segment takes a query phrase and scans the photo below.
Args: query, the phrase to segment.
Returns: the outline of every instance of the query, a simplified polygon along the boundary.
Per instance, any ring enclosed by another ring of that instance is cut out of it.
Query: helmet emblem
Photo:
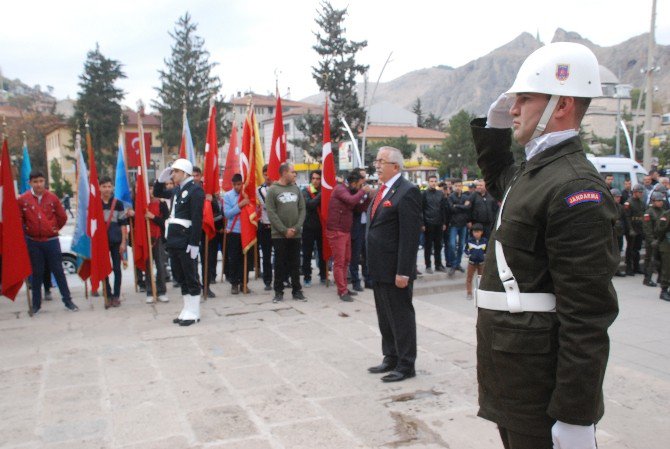
[[[557,64],[556,73],[556,79],[562,83],[566,81],[569,77],[570,73],[569,72],[569,64]]]

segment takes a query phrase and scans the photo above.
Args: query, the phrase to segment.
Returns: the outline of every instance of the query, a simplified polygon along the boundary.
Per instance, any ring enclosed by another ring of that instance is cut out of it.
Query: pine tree
[[[216,97],[217,119],[219,126],[219,144],[223,143],[222,137],[229,134],[230,123],[224,123],[223,116],[228,106],[217,97],[221,87],[220,79],[212,74],[213,68],[218,64],[209,61],[210,53],[204,49],[205,40],[196,34],[197,24],[192,22],[190,14],[187,12],[176,21],[174,31],[168,33],[174,41],[170,58],[164,60],[165,70],[159,70],[161,86],[155,88],[159,98],[151,104],[162,114],[163,128],[159,137],[166,146],[178,149],[181,141],[183,109],[184,105],[187,111],[189,124],[197,154],[204,154],[209,113],[210,98]]]
[[[436,116],[434,113],[430,112],[427,117],[423,121],[423,127],[428,129],[432,129],[440,131],[443,131],[444,127],[444,121],[440,116]]]
[[[334,144],[348,139],[347,133],[342,128],[340,117],[344,117],[355,135],[362,131],[365,118],[365,111],[360,105],[356,89],[356,76],[365,74],[368,69],[367,65],[356,64],[356,53],[367,46],[367,41],[358,42],[347,40],[345,36],[344,20],[348,9],[336,9],[327,1],[322,1],[320,9],[315,20],[322,30],[314,33],[317,41],[313,48],[321,58],[317,65],[312,67],[312,75],[321,91],[326,92],[329,98],[331,123],[331,138]],[[308,134],[314,132],[322,132],[322,127],[312,127],[308,129],[307,123],[314,120],[311,118],[296,122],[296,127],[307,136],[303,141],[291,141],[297,145],[308,150],[309,153],[318,158],[321,152],[320,146],[314,147],[307,142],[320,140],[321,136]]]
[[[418,96],[415,102],[412,107],[412,111],[417,117],[417,125],[415,126],[422,128],[424,127],[424,114],[422,109],[420,97],[419,99]]]
[[[109,174],[113,172],[116,159],[116,153],[115,149],[118,139],[118,130],[120,123],[121,109],[120,102],[124,97],[124,92],[115,86],[116,81],[127,76],[122,70],[122,65],[119,61],[106,58],[100,51],[99,46],[96,42],[96,49],[88,52],[79,84],[80,90],[75,108],[75,113],[71,122],[73,133],[73,141],[77,126],[84,124],[86,115],[88,119],[92,141],[99,172]]]

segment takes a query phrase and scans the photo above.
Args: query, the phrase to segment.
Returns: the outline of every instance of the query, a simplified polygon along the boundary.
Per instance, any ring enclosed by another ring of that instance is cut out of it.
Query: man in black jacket
[[[463,272],[465,271],[461,266],[461,261],[468,230],[467,224],[470,219],[470,195],[466,193],[462,192],[462,182],[455,182],[453,185],[453,191],[448,200],[449,207],[451,214],[449,234],[449,262],[451,266],[449,273],[451,277],[456,270]]]
[[[317,247],[317,255],[319,270],[320,282],[325,283],[326,276],[325,263],[322,256],[322,228],[320,219],[321,197],[321,170],[316,170],[311,173],[311,182],[303,190],[303,194],[306,206],[306,216],[302,233],[302,273],[304,277],[304,286],[307,288],[311,286],[312,264],[312,258],[315,242]]]
[[[432,273],[431,262],[431,255],[433,255],[435,260],[435,271],[446,271],[441,260],[442,238],[442,234],[446,227],[444,207],[443,203],[445,200],[442,191],[437,189],[437,177],[434,175],[429,177],[428,182],[428,188],[422,193],[422,203],[423,225],[422,230],[424,233],[424,257],[427,273]]]
[[[366,226],[367,262],[369,272],[373,280],[375,302],[382,339],[382,350],[384,357],[381,364],[367,369],[372,373],[389,373],[381,379],[385,382],[396,382],[415,376],[415,362],[417,351],[415,313],[412,303],[413,281],[416,277],[416,262],[421,224],[421,195],[417,187],[402,177],[403,157],[398,149],[391,147],[383,147],[379,149],[375,163],[381,186],[368,210],[369,219]]]
[[[471,196],[471,223],[480,223],[483,228],[483,236],[488,239],[495,221],[499,207],[498,206],[498,202],[487,192],[484,181],[475,181],[476,190]]]

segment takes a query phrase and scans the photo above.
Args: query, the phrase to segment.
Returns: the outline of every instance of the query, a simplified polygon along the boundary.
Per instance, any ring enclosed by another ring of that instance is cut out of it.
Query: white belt
[[[177,218],[173,218],[171,217],[166,220],[167,224],[177,224],[183,226],[183,227],[188,228],[192,225],[192,221],[190,220]]]
[[[513,307],[508,302],[508,294],[504,292],[497,292],[475,289],[474,302],[476,307],[490,310],[507,311],[514,313],[527,312],[556,312],[556,298],[554,294],[550,293],[517,293],[515,296],[517,307]]]

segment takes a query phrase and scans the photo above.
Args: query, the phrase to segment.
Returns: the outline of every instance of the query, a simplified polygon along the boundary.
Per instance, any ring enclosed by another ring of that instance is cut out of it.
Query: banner
[[[127,152],[127,168],[137,167],[141,165],[140,156],[140,149],[139,132],[125,132],[125,140]],[[150,150],[152,142],[152,137],[150,132],[144,132],[144,144],[146,157],[146,161],[150,161]]]

